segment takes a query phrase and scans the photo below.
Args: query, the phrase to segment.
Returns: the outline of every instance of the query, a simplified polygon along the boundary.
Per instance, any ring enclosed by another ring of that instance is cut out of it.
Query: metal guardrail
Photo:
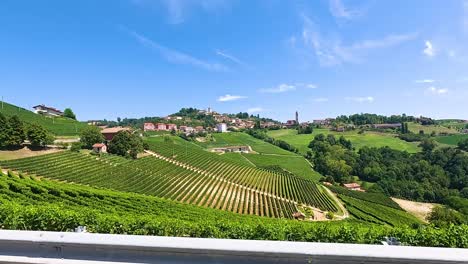
[[[322,243],[238,240],[164,237],[79,233],[0,230],[0,263],[86,263],[193,263],[347,263],[435,263],[439,264],[448,263],[468,263],[468,249],[433,248],[396,246]]]

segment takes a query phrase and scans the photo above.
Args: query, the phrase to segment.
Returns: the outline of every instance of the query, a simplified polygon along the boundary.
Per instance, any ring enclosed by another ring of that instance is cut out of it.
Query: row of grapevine
[[[374,193],[362,192],[352,191],[342,187],[336,186],[329,186],[328,188],[334,192],[335,193],[344,195],[358,199],[390,207],[395,209],[402,210],[403,210],[398,204],[389,197],[382,193]]]
[[[225,210],[243,214],[253,214],[263,216],[291,218],[293,213],[297,210],[295,203],[290,200],[252,188],[193,171],[153,157],[146,157],[133,161],[121,162],[109,162],[110,158],[98,158],[93,156],[69,152],[64,152],[22,159],[0,162],[1,166],[28,173],[66,181],[85,184],[123,191],[141,193],[165,198],[186,203]],[[264,180],[261,184],[268,184]]]
[[[95,188],[22,175],[4,176],[0,171],[0,228],[26,230],[69,231],[80,225],[86,225],[89,232],[137,235],[146,235],[217,238],[322,242],[363,243],[378,244],[387,236],[397,237],[404,245],[468,248],[468,225],[451,226],[444,228],[434,228],[430,226],[418,228],[403,226],[396,227],[351,221],[337,222],[336,221],[315,223],[243,215],[207,208],[183,204],[151,196]]]
[[[345,206],[352,215],[357,218],[365,221],[379,223],[385,223],[394,226],[407,225],[420,224],[421,222],[417,219],[411,215],[403,211],[385,206],[375,203],[357,199],[347,196],[339,194],[339,198],[345,202]]]
[[[148,142],[150,149],[159,154],[169,158],[202,170],[226,179],[235,183],[279,196],[328,211],[332,211],[336,212],[337,208],[330,198],[318,188],[314,182],[289,174],[282,174],[229,162],[220,155],[208,152],[189,142],[179,142],[171,140],[166,141],[160,140],[152,140]]]

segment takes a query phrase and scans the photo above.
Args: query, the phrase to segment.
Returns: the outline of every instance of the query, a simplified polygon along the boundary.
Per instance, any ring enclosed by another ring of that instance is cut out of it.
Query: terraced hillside
[[[319,208],[325,211],[337,211],[336,207],[324,191],[312,182],[293,176],[286,176],[228,162],[201,155],[198,151],[194,153],[184,148],[187,157],[181,155],[174,159],[165,156],[147,157],[136,160],[127,160],[119,158],[98,158],[90,155],[68,152],[57,153],[29,158],[0,162],[0,166],[28,173],[69,182],[73,182],[123,191],[141,193],[165,198],[186,203],[245,214],[273,217],[291,218],[293,213],[297,210],[296,204],[304,204]],[[164,153],[171,153],[170,145],[157,145],[158,150],[165,149]],[[208,155],[217,155],[202,151]]]
[[[243,215],[179,203],[165,199],[145,195],[108,190],[15,174],[3,175],[0,171],[0,229],[63,231],[71,231],[79,225],[86,225],[89,232],[137,235],[147,235],[243,239],[335,242],[350,243],[378,243],[386,236],[394,236],[407,245],[458,247],[468,247],[466,239],[468,229],[466,225],[438,228],[428,227],[416,229],[406,226],[392,227],[388,225],[380,225],[353,220],[314,223]]]
[[[13,105],[4,102],[3,109],[0,108],[0,112],[6,116],[10,116],[17,115],[23,122],[33,124],[31,123],[35,123],[41,125],[51,132],[57,136],[67,136],[78,135],[83,128],[88,125],[71,119],[60,117],[55,118],[38,115],[26,109]]]

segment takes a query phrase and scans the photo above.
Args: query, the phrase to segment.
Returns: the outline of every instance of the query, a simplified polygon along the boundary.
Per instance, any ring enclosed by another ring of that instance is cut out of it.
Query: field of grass
[[[435,140],[440,143],[448,145],[457,145],[461,140],[468,139],[468,134],[456,134],[458,135],[442,136],[436,137]]]
[[[229,133],[213,133],[212,136],[214,141],[202,142],[197,142],[195,143],[205,148],[211,148],[229,146],[249,145],[255,152],[267,154],[274,154],[291,155],[295,155],[288,151],[282,149],[276,146],[255,138],[245,133],[237,132],[231,132]]]
[[[314,136],[321,133],[326,134],[333,134],[338,137],[342,135],[347,139],[351,141],[353,145],[357,150],[365,146],[374,147],[382,147],[387,146],[391,148],[403,151],[407,151],[411,153],[415,153],[419,151],[417,144],[404,141],[390,134],[373,132],[366,132],[363,134],[358,134],[358,131],[337,132],[326,129],[314,129],[313,134],[297,134],[297,131],[292,129],[283,129],[281,130],[274,130],[268,131],[268,135],[273,138],[283,140],[298,148],[301,153],[305,153],[309,150],[307,146],[313,140]]]
[[[0,107],[0,112],[6,116],[10,116],[17,115],[23,122],[28,123],[35,123],[44,126],[48,130],[57,136],[69,136],[78,135],[83,128],[88,125],[71,119],[60,117],[53,118],[40,115],[38,115],[30,111],[23,108],[6,103],[5,102],[2,110]]]
[[[437,134],[444,133],[451,134],[455,134],[459,132],[455,129],[448,128],[447,126],[439,125],[422,125],[418,123],[414,123],[410,122],[409,124],[408,122],[408,129],[413,133],[418,134],[421,130],[425,132],[423,133],[430,135],[433,131]]]
[[[313,223],[309,222],[241,215],[223,211],[189,205],[149,196],[94,188],[88,186],[52,181],[41,178],[12,174],[8,176],[0,174],[0,229],[55,231],[71,231],[79,225],[86,225],[89,232],[98,233],[193,237],[268,240],[284,240],[295,241],[357,243],[378,244],[385,236],[394,236],[407,245],[421,246],[468,247],[468,243],[464,237],[468,236],[468,226],[453,226],[449,228],[436,229],[431,227],[416,229],[402,226],[394,227],[373,224],[354,220]]]
[[[453,119],[446,119],[444,120],[437,120],[437,124],[441,125],[445,127],[459,129],[465,128],[468,123],[465,122],[461,120]]]
[[[241,154],[246,158],[259,167],[275,166],[275,165],[296,175],[306,179],[309,179],[316,182],[323,176],[312,169],[309,163],[301,156],[279,156],[271,155],[249,154]]]

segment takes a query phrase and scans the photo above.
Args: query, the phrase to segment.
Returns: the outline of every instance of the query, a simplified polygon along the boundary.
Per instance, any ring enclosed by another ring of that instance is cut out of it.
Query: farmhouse
[[[101,131],[102,135],[104,136],[105,140],[109,141],[112,140],[114,136],[118,133],[122,131],[129,131],[132,129],[125,127],[113,127],[111,128],[106,128],[102,130]]]
[[[231,152],[238,153],[248,153],[252,151],[251,147],[249,146],[226,146],[228,147],[224,147],[214,148],[212,150],[213,152],[224,153],[233,153]]]
[[[228,132],[227,131],[227,127],[226,123],[220,123],[216,125],[217,132],[222,133]]]
[[[144,131],[152,131],[156,130],[156,127],[154,123],[144,123]]]
[[[55,108],[46,106],[43,103],[42,105],[38,105],[33,107],[35,113],[47,116],[55,117],[59,116],[63,116],[63,112]]]
[[[107,146],[105,144],[101,143],[97,143],[92,146],[94,152],[97,153],[107,153]]]
[[[360,184],[356,183],[350,183],[348,184],[343,184],[344,187],[349,190],[358,191],[362,191],[362,192],[365,190],[362,190]]]
[[[326,118],[328,119],[323,119],[313,120],[313,124],[318,125],[327,126],[331,125],[331,123],[335,120],[331,118]]]

